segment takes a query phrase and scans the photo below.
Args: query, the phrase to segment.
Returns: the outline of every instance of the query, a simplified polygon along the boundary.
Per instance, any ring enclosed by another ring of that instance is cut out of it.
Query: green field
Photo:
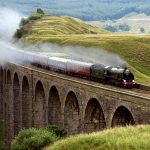
[[[32,25],[32,27],[28,28],[29,32],[25,37],[24,35],[24,41],[27,43],[37,44],[42,43],[56,43],[60,45],[77,45],[86,47],[90,47],[103,48],[109,52],[114,53],[118,55],[127,62],[129,66],[134,73],[136,78],[136,81],[147,85],[150,85],[150,36],[148,35],[120,34],[114,34],[101,29],[99,29],[90,25],[89,25],[78,19],[73,18],[64,16],[59,17],[53,16],[44,16],[40,19],[35,21]]]
[[[149,150],[150,146],[150,126],[139,126],[137,127],[117,128],[105,130],[105,131],[89,134],[78,135],[76,136],[72,136],[63,140],[61,140],[57,142],[53,145],[46,148],[44,150],[89,150]]]

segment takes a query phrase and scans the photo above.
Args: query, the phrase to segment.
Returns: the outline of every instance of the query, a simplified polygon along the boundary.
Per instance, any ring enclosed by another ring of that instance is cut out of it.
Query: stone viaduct
[[[108,128],[119,125],[138,124],[150,124],[150,98],[136,95],[99,86],[96,84],[79,79],[72,78],[67,76],[40,70],[41,69],[33,69],[19,65],[8,64],[0,68],[0,119],[4,122],[5,136],[6,141],[10,142],[13,137],[23,128],[36,127],[43,127],[49,124],[53,124],[66,129],[69,134],[74,134],[84,132],[89,132],[102,130]]]

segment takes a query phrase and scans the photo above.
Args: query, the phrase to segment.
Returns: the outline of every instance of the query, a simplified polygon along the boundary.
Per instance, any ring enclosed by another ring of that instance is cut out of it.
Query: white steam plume
[[[5,64],[5,62],[13,60],[13,62],[15,61],[16,57],[15,49],[16,51],[15,45],[12,44],[11,41],[15,32],[18,27],[19,29],[19,24],[21,20],[22,17],[25,17],[21,14],[20,13],[8,8],[1,7],[0,10],[0,64],[3,65]],[[17,60],[16,61],[17,63]]]
[[[110,53],[103,49],[97,48],[87,48],[79,46],[59,46],[55,44],[41,44],[39,45],[34,45],[26,47],[25,49],[31,51],[45,55],[63,57],[67,57],[72,59],[83,60],[83,61],[97,63],[107,65],[120,66],[125,67],[127,63],[118,56],[114,54]]]
[[[0,39],[3,39],[9,41],[7,40],[11,40],[12,37],[16,30],[19,26],[19,25],[21,18],[25,17],[21,14],[11,9],[5,8],[1,7],[3,8],[0,8]]]

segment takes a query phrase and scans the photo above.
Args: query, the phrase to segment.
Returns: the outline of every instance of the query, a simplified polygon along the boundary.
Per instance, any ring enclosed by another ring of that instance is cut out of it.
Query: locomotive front
[[[123,81],[122,84],[123,86],[130,87],[134,87],[135,85],[134,76],[132,72],[131,74],[131,71],[126,68],[125,68],[123,72],[122,81]]]
[[[135,85],[133,72],[132,74],[131,71],[129,69],[120,67],[121,66],[115,67],[111,66],[107,66],[105,67],[106,71],[105,76],[106,78],[106,82],[112,84],[124,87],[134,87]]]

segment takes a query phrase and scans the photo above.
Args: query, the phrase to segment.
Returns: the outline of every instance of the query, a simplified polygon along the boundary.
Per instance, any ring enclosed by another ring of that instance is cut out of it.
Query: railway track
[[[150,87],[147,87],[147,90],[146,88],[144,89],[139,88],[142,86],[140,85],[136,88],[130,88],[128,89],[115,86],[106,84],[100,83],[93,81],[80,78],[71,76],[62,74],[60,73],[55,72],[46,70],[41,68],[38,68],[38,70],[41,70],[39,71],[47,73],[58,76],[65,78],[66,78],[66,75],[68,80],[68,78],[71,80],[77,80],[84,83],[90,84],[94,86],[98,86],[104,88],[106,88],[118,91],[119,93],[119,91],[127,93],[138,96],[150,98]],[[37,68],[38,67],[31,66],[27,66],[35,70],[37,70]]]
[[[135,88],[131,89],[127,89],[129,90],[123,89],[126,91],[130,93],[136,93],[137,95],[149,97],[150,99],[150,91],[148,90],[146,90]]]

